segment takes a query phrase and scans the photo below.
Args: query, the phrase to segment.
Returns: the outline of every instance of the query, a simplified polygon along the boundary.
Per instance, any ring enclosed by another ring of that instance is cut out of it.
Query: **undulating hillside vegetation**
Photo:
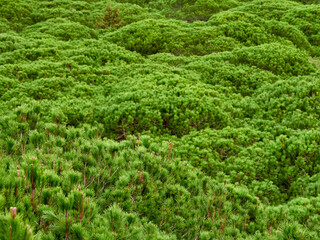
[[[10,240],[97,239],[177,239],[250,239],[309,240],[320,239],[320,0],[150,0],[119,0],[110,2],[105,0],[0,0],[0,239]]]

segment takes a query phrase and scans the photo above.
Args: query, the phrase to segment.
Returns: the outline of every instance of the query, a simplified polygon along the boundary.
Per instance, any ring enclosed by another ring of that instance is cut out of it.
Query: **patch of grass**
[[[320,67],[320,58],[311,58],[313,59],[309,59],[309,62],[315,64],[319,69]]]

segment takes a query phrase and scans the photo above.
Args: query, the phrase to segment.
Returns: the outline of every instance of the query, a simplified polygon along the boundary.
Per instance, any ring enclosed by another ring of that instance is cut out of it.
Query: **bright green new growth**
[[[186,0],[160,1],[122,0],[116,1],[94,0],[14,1],[0,0],[0,239],[50,240],[57,239],[160,239],[320,239],[320,123],[320,72],[319,67],[320,45],[320,7],[318,1],[234,0],[222,1]]]

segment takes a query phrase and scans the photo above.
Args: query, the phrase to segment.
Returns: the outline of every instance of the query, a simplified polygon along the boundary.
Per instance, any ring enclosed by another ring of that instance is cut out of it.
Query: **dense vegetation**
[[[0,0],[0,239],[120,239],[320,239],[320,7],[318,0],[281,1],[277,0],[120,0],[112,2],[103,0]]]

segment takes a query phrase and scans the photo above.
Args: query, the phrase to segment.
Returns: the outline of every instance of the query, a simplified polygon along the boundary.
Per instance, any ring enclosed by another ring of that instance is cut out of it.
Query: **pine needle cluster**
[[[97,28],[103,29],[110,28],[120,28],[123,24],[123,22],[120,17],[119,12],[119,8],[117,7],[116,6],[113,10],[110,5],[111,4],[108,4],[105,11],[104,16],[99,20],[98,20],[96,24]]]

